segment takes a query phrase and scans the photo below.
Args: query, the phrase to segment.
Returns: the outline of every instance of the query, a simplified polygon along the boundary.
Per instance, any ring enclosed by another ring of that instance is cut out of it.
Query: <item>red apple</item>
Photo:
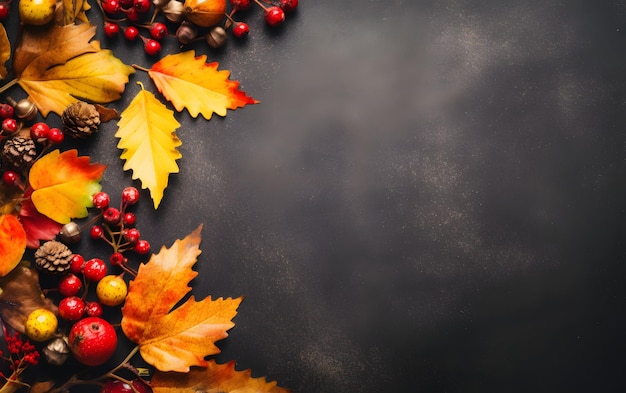
[[[81,363],[90,366],[97,366],[103,364],[113,356],[116,350],[117,344],[117,335],[115,329],[110,323],[103,319],[98,317],[87,317],[76,322],[72,327],[68,336],[68,342],[71,350],[75,358]]]

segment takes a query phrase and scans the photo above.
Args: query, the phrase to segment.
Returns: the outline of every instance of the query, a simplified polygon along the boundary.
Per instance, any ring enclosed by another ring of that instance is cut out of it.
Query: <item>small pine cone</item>
[[[32,139],[16,136],[5,142],[2,153],[3,161],[19,169],[24,169],[33,163],[37,155],[37,148],[35,143]]]
[[[97,132],[101,123],[100,114],[95,106],[91,104],[81,101],[79,101],[67,106],[61,115],[64,132],[75,138],[83,138]]]
[[[35,261],[36,265],[39,269],[53,273],[59,273],[64,272],[69,269],[73,254],[69,248],[64,244],[60,242],[52,240],[53,241],[47,241],[38,248],[35,253]]]

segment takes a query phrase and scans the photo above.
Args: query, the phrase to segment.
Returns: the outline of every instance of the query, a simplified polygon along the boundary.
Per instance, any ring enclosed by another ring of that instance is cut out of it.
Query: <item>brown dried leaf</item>
[[[36,309],[41,308],[45,308],[57,314],[57,307],[52,301],[44,296],[39,284],[39,274],[35,269],[24,266],[18,266],[9,274],[0,280],[0,286],[2,289],[0,296],[0,315],[4,321],[20,333],[24,333],[24,323],[29,314]]]

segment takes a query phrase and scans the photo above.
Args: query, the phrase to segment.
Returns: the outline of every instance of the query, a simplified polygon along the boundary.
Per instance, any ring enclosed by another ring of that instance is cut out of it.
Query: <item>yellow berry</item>
[[[56,5],[56,0],[20,0],[18,5],[21,21],[26,24],[35,25],[44,25],[52,21],[54,17]]]
[[[56,333],[58,325],[58,320],[55,314],[49,310],[44,308],[37,308],[28,315],[25,325],[25,333],[27,337],[34,341],[41,342],[51,339]]]
[[[96,289],[96,295],[101,303],[107,306],[116,306],[122,303],[125,299],[128,292],[127,286],[123,278],[117,275],[107,275],[98,282]]]

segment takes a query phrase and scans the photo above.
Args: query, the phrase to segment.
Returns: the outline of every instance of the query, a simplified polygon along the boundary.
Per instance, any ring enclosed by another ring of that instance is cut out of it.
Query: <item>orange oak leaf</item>
[[[31,200],[39,212],[59,223],[63,224],[68,223],[71,219],[86,217],[88,213],[87,208],[93,206],[92,195],[102,190],[99,182],[106,167],[104,164],[91,164],[88,156],[78,156],[78,151],[74,149],[62,152],[55,150],[38,159],[32,167],[29,174],[29,182],[34,191],[31,196]]]
[[[153,65],[148,73],[158,89],[165,98],[172,103],[175,108],[179,112],[186,108],[192,117],[196,118],[200,112],[208,121],[214,112],[220,116],[226,116],[228,109],[236,109],[249,104],[259,103],[239,89],[240,82],[229,80],[230,72],[226,70],[217,70],[218,62],[206,63],[206,55],[195,56],[194,50],[174,54],[168,55]]]
[[[235,362],[233,361],[223,364],[219,364],[212,360],[207,363],[207,368],[194,368],[188,373],[171,373],[156,372],[151,381],[151,386],[154,393],[163,393],[212,392],[235,393],[290,393],[289,389],[278,387],[276,382],[267,382],[265,378],[252,378],[250,370],[239,371],[235,370]]]
[[[215,342],[228,336],[227,331],[234,326],[233,320],[242,298],[220,298],[212,300],[210,296],[197,302],[193,295],[183,301],[181,305],[175,308],[191,290],[189,282],[198,275],[192,268],[201,252],[199,248],[201,226],[182,240],[176,240],[171,248],[162,248],[158,254],[153,255],[147,263],[140,265],[137,276],[129,283],[129,290],[122,311],[121,327],[127,338],[139,345],[141,355],[145,361],[162,371],[188,372],[191,366],[207,366],[205,357],[219,352]]]
[[[5,276],[15,268],[21,260],[21,259],[26,248],[26,234],[21,224],[15,215],[11,214],[0,215],[0,276]]]
[[[16,76],[15,80],[28,94],[44,117],[51,111],[60,115],[68,105],[80,99],[97,103],[106,103],[119,99],[124,90],[130,74],[134,72],[133,68],[124,64],[109,50],[102,50],[97,41],[89,41],[95,36],[96,26],[87,23],[60,26],[53,24],[44,28],[24,25],[21,40],[15,51],[13,69]]]

